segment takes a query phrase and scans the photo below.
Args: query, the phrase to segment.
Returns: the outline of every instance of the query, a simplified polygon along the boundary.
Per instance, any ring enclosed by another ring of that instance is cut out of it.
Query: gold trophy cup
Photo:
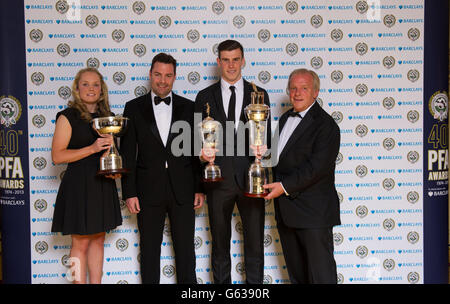
[[[91,120],[91,127],[95,130],[100,134],[110,134],[114,137],[117,136],[121,136],[125,133],[127,126],[128,118],[119,115],[115,116],[101,117]],[[96,175],[103,175],[124,174],[128,173],[130,169],[126,169],[122,167],[122,158],[121,158],[113,140],[111,147],[109,149],[108,153],[100,158],[100,168]]]
[[[252,145],[256,148],[261,147],[267,144],[267,124],[270,113],[270,108],[264,102],[264,93],[256,91],[256,86],[253,86],[255,91],[251,93],[251,103],[244,110],[250,125],[250,145]],[[264,197],[268,194],[268,190],[264,189],[263,185],[267,183],[269,176],[268,169],[262,165],[260,159],[256,158],[254,162],[250,166],[247,176],[246,189],[244,195],[248,197]]]
[[[219,134],[221,126],[219,122],[214,120],[210,115],[210,107],[207,102],[206,107],[207,116],[199,125],[199,130],[202,140],[202,144],[204,148],[208,148],[215,149],[219,144]],[[205,167],[202,178],[202,182],[209,183],[222,181],[223,179],[221,174],[221,170],[219,166],[215,165],[213,161],[210,161]]]

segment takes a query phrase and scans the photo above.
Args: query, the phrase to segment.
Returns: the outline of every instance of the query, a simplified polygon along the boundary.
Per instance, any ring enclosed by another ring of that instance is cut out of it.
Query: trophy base
[[[120,174],[125,175],[123,174],[128,174],[130,170],[128,169],[122,168],[119,168],[115,169],[109,169],[101,170],[97,171],[97,176],[101,176],[110,175]]]
[[[220,182],[224,180],[225,179],[221,177],[217,177],[215,178],[203,178],[200,180],[204,183],[211,183]]]
[[[243,194],[247,197],[254,198],[265,198],[269,193],[270,192],[264,193],[255,194],[253,193],[246,192]]]

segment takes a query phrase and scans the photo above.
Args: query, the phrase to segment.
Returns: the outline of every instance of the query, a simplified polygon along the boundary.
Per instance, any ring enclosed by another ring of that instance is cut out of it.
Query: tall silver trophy
[[[207,116],[198,126],[202,141],[203,148],[208,148],[215,149],[219,144],[219,134],[221,126],[219,122],[214,120],[210,115],[210,107],[207,102],[206,107]],[[213,162],[215,161],[210,161],[205,167],[203,172],[202,181],[206,183],[218,182],[223,180],[220,167]]]
[[[109,134],[115,137],[121,136],[126,132],[127,124],[129,119],[122,116],[119,115],[115,116],[101,117],[91,120],[91,127],[95,130],[100,134]],[[124,174],[128,173],[129,169],[123,168],[122,163],[122,159],[117,149],[115,143],[114,139],[113,142],[106,155],[102,156],[100,159],[100,168],[96,175],[103,175]]]
[[[249,133],[250,137],[250,145],[252,145],[256,148],[260,148],[265,145],[267,145],[267,124],[270,113],[270,107],[264,104],[264,93],[256,90],[256,86],[253,86],[254,90],[251,94],[251,103],[244,110],[249,121],[250,127]],[[246,185],[246,189],[244,195],[248,197],[265,197],[269,191],[263,188],[264,184],[268,183],[269,177],[269,173],[267,168],[263,166],[260,159],[256,158],[254,162],[250,166],[247,176]]]

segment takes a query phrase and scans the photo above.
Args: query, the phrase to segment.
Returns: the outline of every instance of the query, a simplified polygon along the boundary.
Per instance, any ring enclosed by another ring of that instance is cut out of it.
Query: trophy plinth
[[[248,171],[247,189],[244,195],[248,197],[260,198],[264,198],[268,194],[267,190],[263,188],[263,185],[267,183],[268,179],[268,172],[267,168],[263,167],[260,161],[256,160],[250,167]]]
[[[270,114],[270,110],[269,106],[265,105],[263,101],[264,99],[264,93],[255,91],[251,93],[251,103],[244,110],[250,123],[250,144],[256,148],[266,145],[267,139],[267,131],[266,133],[267,122]],[[268,182],[268,169],[262,165],[260,159],[256,158],[256,160],[251,164],[247,175],[246,190],[244,195],[248,197],[254,197],[263,198],[268,194],[268,190],[264,189],[262,186]]]
[[[203,148],[215,149],[219,144],[219,132],[221,127],[220,123],[216,121],[210,117],[210,108],[208,103],[206,104],[207,110],[207,116],[199,125],[199,130],[202,140]],[[216,166],[212,160],[205,167],[203,171],[202,182],[206,183],[210,183],[219,182],[223,180],[220,167],[217,164]]]
[[[96,118],[91,121],[92,128],[100,134],[109,134],[114,137],[118,136],[122,136],[125,132],[127,127],[128,118],[120,116],[111,116],[105,117]],[[121,174],[125,174],[129,173],[129,169],[123,168],[122,163],[122,159],[117,149],[113,139],[113,142],[106,156],[102,156],[100,159],[100,168],[97,172],[97,174],[102,176],[107,175]]]

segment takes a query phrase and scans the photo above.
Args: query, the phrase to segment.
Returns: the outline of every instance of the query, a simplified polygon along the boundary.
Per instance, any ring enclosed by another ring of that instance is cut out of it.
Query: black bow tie
[[[168,105],[170,105],[171,98],[169,97],[171,96],[165,97],[167,98],[162,98],[158,96],[155,96],[154,100],[155,104],[156,105],[157,105],[162,102],[163,102]]]
[[[302,118],[301,114],[299,112],[291,111],[288,113],[288,117],[297,117]]]

